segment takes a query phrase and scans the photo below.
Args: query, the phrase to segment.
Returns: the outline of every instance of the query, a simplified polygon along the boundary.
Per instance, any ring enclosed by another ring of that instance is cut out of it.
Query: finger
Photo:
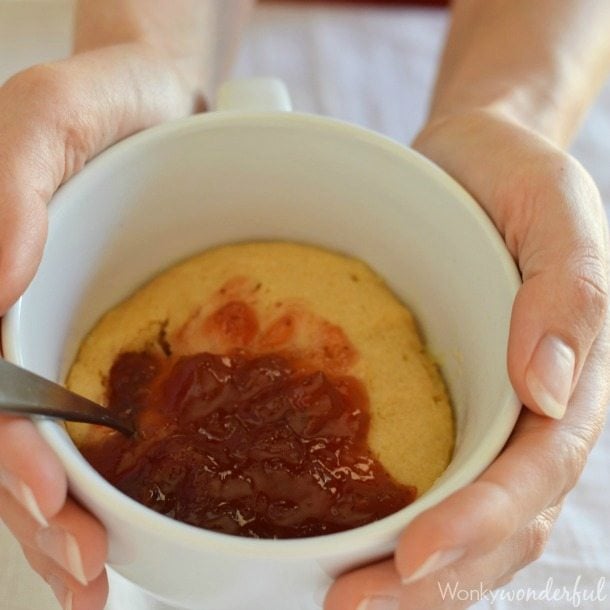
[[[508,367],[512,383],[521,401],[534,411],[555,418],[561,417],[606,314],[608,270],[607,222],[598,191],[589,175],[577,161],[542,138],[502,118],[492,111],[479,111],[454,121],[446,120],[425,130],[414,143],[416,147],[439,164],[469,190],[489,214],[519,265],[524,281],[515,301],[512,315],[508,351]]]
[[[483,556],[471,560],[465,559],[409,584],[403,584],[394,562],[389,560],[354,571],[339,578],[330,589],[325,600],[324,610],[434,610],[459,610],[470,607],[485,595],[490,599],[493,590],[508,583],[517,571],[539,557],[547,542],[553,525],[559,512],[559,506],[546,511],[509,539]]]
[[[488,552],[502,543],[548,506],[555,506],[573,486],[584,466],[589,452],[602,428],[608,396],[604,375],[608,363],[607,326],[597,342],[585,368],[566,417],[560,421],[540,417],[525,410],[505,450],[477,481],[457,492],[438,505],[423,513],[408,525],[400,540],[396,555],[396,567],[404,581],[412,582],[464,558],[471,560]]]
[[[0,269],[0,316],[10,307],[31,281],[40,260],[46,237],[46,205],[59,185],[81,169],[86,161],[114,142],[132,133],[167,119],[183,116],[196,109],[193,92],[187,91],[175,68],[149,46],[133,44],[108,47],[80,54],[64,61],[29,68],[8,80],[0,89]]]
[[[577,163],[562,155],[548,164],[552,167],[544,170],[551,177],[561,175],[563,179],[535,186],[525,198],[530,209],[527,214],[519,214],[521,225],[527,219],[528,227],[513,227],[510,231],[518,233],[519,260],[523,281],[513,306],[508,353],[508,368],[512,383],[522,401],[533,410],[555,418],[562,417],[590,350],[606,315],[607,301],[607,254],[605,230],[606,223],[598,192],[591,180]]]
[[[388,560],[353,572],[338,579],[332,586],[325,599],[324,610],[422,610],[463,610],[479,600],[469,596],[463,592],[494,589],[498,574],[504,574],[511,563],[510,554],[511,550],[504,545],[483,558],[472,561],[465,561],[439,572],[432,576],[411,585],[403,585],[392,561]]]
[[[471,560],[489,552],[507,539],[544,507],[551,505],[567,491],[567,480],[561,469],[566,468],[572,471],[575,466],[567,462],[574,456],[560,448],[560,442],[553,441],[542,431],[535,431],[529,423],[536,415],[524,413],[516,436],[502,455],[476,482],[457,492],[440,504],[419,516],[407,527],[400,540],[396,555],[397,568],[404,582],[414,582],[465,558]],[[571,474],[569,479],[575,479],[577,475]]]
[[[25,289],[31,280],[41,256],[46,238],[47,226],[46,204],[55,186],[55,181],[48,178],[49,173],[40,156],[45,147],[40,134],[30,135],[32,122],[27,114],[21,117],[13,117],[7,103],[4,89],[0,88],[0,124],[0,193],[0,316],[4,313]],[[7,125],[8,118],[15,118],[18,123]],[[21,133],[17,133],[17,126],[21,129]]]
[[[108,583],[106,573],[102,572],[91,582],[87,586],[83,586],[66,573],[47,557],[39,552],[28,547],[24,547],[23,551],[27,560],[32,567],[51,587],[61,607],[65,610],[104,610],[108,594]]]
[[[52,450],[40,435],[31,421],[23,418],[0,416],[0,486],[10,493],[15,498],[34,520],[43,526],[47,524],[48,519],[58,513],[65,501],[67,492],[67,480],[63,467]]]
[[[324,600],[324,610],[366,610],[375,610],[375,606],[380,610],[384,609],[384,603],[388,610],[398,610],[398,601],[401,595],[402,586],[399,575],[392,560],[385,560],[353,571],[340,577],[333,583]],[[372,608],[366,608],[367,604]]]
[[[103,570],[107,555],[107,537],[104,529],[98,521],[73,501],[69,499],[60,512],[51,519],[47,527],[42,527],[30,518],[10,495],[0,491],[0,517],[22,545],[45,555],[73,577],[72,578],[84,585],[96,579]]]

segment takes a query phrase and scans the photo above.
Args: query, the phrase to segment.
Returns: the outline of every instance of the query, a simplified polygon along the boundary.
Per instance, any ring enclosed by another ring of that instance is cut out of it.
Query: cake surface
[[[290,352],[333,374],[354,376],[368,392],[370,419],[368,446],[396,482],[416,487],[418,496],[425,492],[447,467],[453,450],[454,428],[451,406],[442,378],[423,345],[411,313],[368,266],[358,260],[312,246],[279,242],[233,244],[208,250],[161,273],[102,317],[83,343],[67,378],[68,388],[105,405],[108,400],[107,380],[115,359],[120,353],[147,351],[163,355],[183,356],[204,352],[223,354],[242,349],[257,354]],[[68,430],[79,447],[98,442],[110,431],[97,427],[71,423]],[[242,317],[236,325],[230,321],[241,315],[240,308],[256,313],[252,323],[244,324]],[[210,326],[220,311],[226,318]]]

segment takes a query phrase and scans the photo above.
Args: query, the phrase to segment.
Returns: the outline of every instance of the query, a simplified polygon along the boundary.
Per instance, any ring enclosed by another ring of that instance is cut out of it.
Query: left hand
[[[107,45],[57,62],[32,67],[12,77],[0,89],[0,316],[18,298],[33,277],[41,258],[47,231],[47,204],[58,187],[79,171],[87,161],[109,145],[135,132],[163,121],[187,115],[197,107],[198,96],[192,92],[172,58],[145,43]],[[106,531],[97,519],[69,496],[65,469],[28,418],[0,416],[0,518],[19,542],[29,564],[51,587],[62,606],[76,610],[100,610],[105,606],[108,589],[105,567],[108,545]]]
[[[326,610],[425,610],[467,608],[478,600],[443,599],[443,586],[459,583],[459,589],[494,589],[509,582],[517,571],[541,555],[565,497],[575,484],[602,429],[610,393],[610,329],[607,312],[608,247],[607,222],[595,184],[577,161],[538,135],[490,110],[478,110],[440,120],[423,130],[414,146],[450,173],[473,194],[499,229],[524,278],[513,307],[507,363],[513,386],[528,409],[524,409],[504,451],[477,480],[419,516],[406,527],[393,558],[342,576],[331,588],[324,606]]]

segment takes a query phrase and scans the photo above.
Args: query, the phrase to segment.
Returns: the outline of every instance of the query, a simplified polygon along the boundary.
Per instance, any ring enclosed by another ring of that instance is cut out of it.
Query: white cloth
[[[239,75],[274,75],[286,81],[296,109],[329,115],[361,124],[408,143],[422,123],[447,18],[443,10],[403,8],[326,7],[276,4],[260,6],[248,31],[235,72]],[[502,590],[507,596],[531,589],[542,595],[550,576],[554,579],[550,592],[560,596],[563,587],[581,592],[595,588],[604,576],[610,577],[610,549],[608,539],[610,436],[608,429],[599,441],[575,490],[570,494],[547,549],[540,560],[520,572],[513,582]],[[0,0],[0,82],[20,68],[37,62],[68,54],[71,13],[69,1]],[[45,584],[32,574],[6,530],[0,525],[0,608],[4,610],[51,610],[57,607]],[[586,122],[573,151],[595,178],[605,200],[610,200],[610,174],[606,160],[610,157],[610,87],[606,87]],[[108,610],[159,610],[159,606],[115,580]],[[540,610],[577,607],[570,601],[530,601],[482,601],[475,609],[519,610],[526,607]],[[580,607],[592,610],[610,607],[610,582],[600,591],[609,598],[604,602],[581,602]],[[245,601],[237,610],[258,609],[255,599],[248,597],[248,583],[240,582]],[[305,600],[285,609],[314,610],[313,602]]]

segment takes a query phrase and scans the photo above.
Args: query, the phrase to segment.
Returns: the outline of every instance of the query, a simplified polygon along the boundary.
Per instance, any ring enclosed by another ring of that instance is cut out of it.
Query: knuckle
[[[498,578],[494,584],[494,589],[505,587],[509,585],[514,579],[516,574],[514,571],[512,571],[505,574]]]
[[[82,97],[78,78],[60,63],[47,63],[30,67],[12,77],[4,86],[14,98],[21,102],[21,106],[28,115],[33,117],[38,132],[42,126],[47,138],[54,161],[54,167],[58,182],[63,181],[82,168],[92,151],[92,134],[88,113],[83,111]]]
[[[464,580],[464,574],[462,570],[449,566],[414,583],[403,586],[401,598],[401,610],[415,610],[423,608],[431,609],[444,608],[458,609],[467,607],[463,600],[451,599],[447,592],[460,587],[460,583]]]
[[[486,479],[482,479],[473,484],[483,488],[485,494],[488,498],[492,498],[496,505],[503,507],[503,510],[487,523],[493,534],[493,539],[500,542],[510,538],[518,528],[520,510],[516,503],[515,497],[506,486],[495,481]]]
[[[564,477],[564,486],[560,491],[560,495],[556,500],[558,501],[575,486],[587,462],[591,448],[595,441],[599,433],[596,426],[585,426],[577,428],[573,427],[564,431],[558,438],[560,445],[556,454],[560,456],[558,465]]]
[[[608,306],[608,283],[605,263],[600,255],[588,248],[584,253],[576,257],[575,268],[575,276],[572,289],[574,306],[578,315],[586,315],[592,325],[599,327],[605,316]]]
[[[522,567],[537,560],[541,557],[545,550],[550,538],[554,523],[554,519],[545,511],[536,517],[533,521],[527,528],[525,538],[525,549],[522,560]]]
[[[52,107],[54,104],[63,102],[70,94],[70,85],[64,71],[58,66],[51,63],[39,64],[28,68],[16,74],[5,83],[4,87],[17,94],[19,98],[46,108]]]
[[[91,153],[93,146],[89,135],[89,131],[82,125],[78,125],[71,123],[65,126],[63,130],[64,154],[64,174],[63,179],[64,181],[80,170],[85,164]]]
[[[530,528],[528,539],[528,548],[525,559],[528,564],[535,561],[541,557],[547,545],[550,535],[549,528],[543,524],[537,524]]]
[[[583,205],[603,213],[603,206],[600,193],[594,180],[590,174],[575,157],[562,151],[556,151],[548,158],[553,167],[554,187],[558,200],[563,201],[565,206],[579,210]]]

